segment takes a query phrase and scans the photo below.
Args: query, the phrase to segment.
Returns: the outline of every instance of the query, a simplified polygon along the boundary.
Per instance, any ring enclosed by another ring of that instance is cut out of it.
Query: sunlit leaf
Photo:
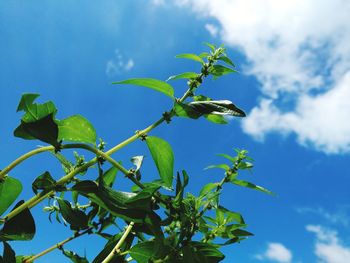
[[[182,54],[176,55],[176,58],[183,58],[193,60],[201,63],[204,64],[204,63],[203,59],[199,56],[195,54],[191,54],[187,53],[186,54]]]
[[[22,185],[20,181],[12,177],[6,176],[0,183],[0,215],[2,215],[14,202],[22,191]]]
[[[262,187],[246,181],[242,180],[235,179],[230,181],[232,182],[232,183],[240,186],[249,188],[263,192],[269,194],[274,195],[274,193]]]
[[[138,86],[142,86],[150,88],[160,92],[172,98],[174,98],[174,92],[173,87],[166,82],[160,80],[148,78],[132,78],[134,79],[129,79],[122,81],[114,82],[111,84],[129,84]]]
[[[167,80],[167,81],[181,79],[189,79],[198,77],[198,74],[194,72],[184,72],[186,73],[182,73],[177,75],[170,76]]]
[[[160,176],[164,183],[168,187],[172,187],[173,178],[174,162],[174,155],[171,147],[169,143],[164,140],[154,136],[148,136],[146,139],[146,143],[150,151],[157,168]]]
[[[58,121],[58,127],[59,131],[58,136],[58,140],[69,141],[88,143],[95,144],[97,136],[95,129],[89,121],[84,117],[80,115],[74,115],[62,120]]]

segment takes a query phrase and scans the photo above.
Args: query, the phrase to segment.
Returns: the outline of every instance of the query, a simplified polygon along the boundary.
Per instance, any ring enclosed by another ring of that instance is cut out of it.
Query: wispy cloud
[[[350,28],[348,24],[348,15],[350,11],[350,2],[346,0],[321,1],[315,0],[289,0],[285,1],[271,0],[219,0],[215,1],[207,0],[176,0],[178,6],[189,7],[200,15],[216,19],[221,27],[219,31],[222,38],[227,44],[242,51],[245,55],[248,62],[243,69],[245,73],[255,76],[260,83],[262,92],[258,104],[244,121],[242,126],[244,131],[259,140],[263,140],[268,133],[274,132],[282,134],[295,134],[299,143],[305,146],[311,146],[318,150],[328,153],[342,153],[350,151],[350,123],[348,119],[350,112],[350,104],[347,100],[350,96]]]
[[[307,231],[314,233],[316,236],[316,240],[314,252],[318,258],[319,262],[328,263],[348,263],[350,258],[350,247],[343,245],[341,240],[340,240],[336,231],[330,230],[318,225],[307,225],[306,227]]]
[[[292,260],[292,254],[290,250],[286,248],[283,244],[279,243],[268,243],[267,249],[264,253],[256,255],[255,257],[259,260],[269,261],[283,263],[290,263]]]
[[[213,24],[209,23],[205,24],[205,27],[207,30],[211,35],[211,36],[215,37],[217,36],[219,32],[219,28]]]
[[[107,61],[106,66],[106,73],[108,76],[112,76],[123,73],[124,72],[130,71],[134,66],[134,61],[132,58],[124,59],[123,55],[121,53],[118,49],[116,49],[114,58],[111,59]]]
[[[340,206],[333,212],[327,211],[327,210],[321,207],[315,207],[317,208],[309,207],[300,207],[296,208],[296,211],[301,214],[313,214],[317,216],[318,217],[325,219],[328,223],[333,224],[339,226],[343,226],[348,227],[350,218],[349,211],[350,206]]]

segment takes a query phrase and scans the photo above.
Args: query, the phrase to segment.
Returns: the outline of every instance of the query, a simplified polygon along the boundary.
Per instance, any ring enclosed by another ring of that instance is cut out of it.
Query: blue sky
[[[11,136],[21,117],[15,111],[21,94],[25,92],[41,93],[40,101],[53,100],[59,110],[58,119],[80,113],[93,123],[98,133],[111,147],[156,120],[161,112],[171,107],[172,102],[165,96],[144,88],[113,86],[110,82],[133,77],[150,77],[166,80],[170,75],[199,69],[195,63],[173,58],[177,54],[186,52],[199,53],[206,49],[202,42],[224,43],[228,52],[241,74],[226,76],[216,81],[208,79],[201,89],[202,93],[217,99],[229,99],[246,111],[248,116],[245,120],[234,119],[227,125],[219,126],[200,120],[174,119],[171,124],[159,127],[151,134],[165,139],[171,144],[175,153],[176,170],[186,169],[190,176],[190,191],[198,191],[200,184],[221,178],[220,170],[202,171],[205,166],[222,162],[216,153],[233,153],[233,148],[245,148],[256,161],[253,173],[242,176],[277,193],[277,197],[228,186],[222,200],[228,208],[242,213],[255,236],[239,244],[223,249],[227,256],[224,262],[316,262],[339,263],[346,262],[350,255],[349,222],[350,209],[349,178],[350,125],[348,119],[350,112],[350,32],[348,25],[349,2],[343,1],[275,1],[271,0],[227,1],[179,1],[61,1],[53,2],[1,1],[0,6],[0,111],[2,115],[0,130],[1,157],[0,167],[4,167],[19,155],[37,146],[38,142],[22,140]],[[14,245],[22,253],[38,252],[68,236],[69,232],[61,225],[54,223],[54,229],[41,211],[45,203],[34,209],[38,230],[34,242]],[[21,179],[26,187],[21,198],[27,199],[32,195],[30,185],[33,179],[45,170],[50,170],[57,179],[61,174],[58,164],[44,154],[27,162],[13,171],[12,176]],[[127,164],[130,156],[147,155],[143,173],[153,175],[156,171],[144,144],[137,142],[113,156]],[[96,237],[74,241],[67,246],[92,259],[103,246],[104,241]],[[37,262],[65,262],[57,251]],[[185,81],[173,82],[178,97],[186,88]],[[120,186],[125,188],[129,185],[120,177]]]

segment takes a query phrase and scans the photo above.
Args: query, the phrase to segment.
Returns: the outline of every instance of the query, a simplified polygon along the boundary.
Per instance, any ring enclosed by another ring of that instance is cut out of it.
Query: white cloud
[[[316,239],[315,248],[314,252],[318,258],[320,263],[348,263],[350,258],[350,248],[343,245],[336,232],[331,230],[325,229],[324,227],[317,225],[309,225],[305,227],[308,231],[316,234]]]
[[[114,75],[129,71],[134,67],[134,63],[133,59],[129,58],[126,62],[123,57],[123,56],[117,48],[115,51],[115,56],[114,58],[107,61],[106,68],[106,74],[109,76],[114,76]]]
[[[281,0],[177,0],[178,5],[184,7],[190,7],[201,16],[215,18],[221,26],[220,33],[222,38],[227,44],[240,50],[245,54],[248,62],[244,67],[244,73],[255,76],[261,85],[262,96],[259,103],[243,122],[243,130],[257,138],[263,140],[266,134],[273,132],[285,134],[295,133],[301,145],[310,145],[321,151],[328,153],[350,152],[350,124],[345,118],[350,114],[350,103],[345,102],[350,96],[350,28],[348,24],[348,15],[350,11],[350,1],[346,0]],[[292,109],[287,109],[283,102],[288,102],[292,105]]]
[[[256,258],[260,260],[267,260],[275,262],[284,263],[290,263],[292,259],[292,254],[290,250],[286,248],[283,244],[279,243],[269,243],[266,251],[262,254],[260,254],[256,255]]]
[[[211,35],[211,36],[216,37],[219,32],[219,28],[214,25],[210,23],[206,23],[208,24],[205,24],[205,27],[207,30]]]
[[[346,227],[349,226],[349,206],[347,205],[343,205],[337,207],[334,212],[332,212],[328,211],[321,207],[315,207],[317,208],[309,207],[300,207],[296,208],[296,211],[301,214],[307,214],[305,213],[317,215],[319,217],[324,219],[329,223],[336,225],[341,225]]]

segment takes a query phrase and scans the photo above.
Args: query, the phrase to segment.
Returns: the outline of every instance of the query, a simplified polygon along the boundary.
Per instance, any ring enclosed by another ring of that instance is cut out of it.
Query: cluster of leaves
[[[147,182],[147,176],[141,176],[143,156],[136,156],[130,159],[134,167],[126,169],[118,162],[109,157],[113,150],[105,152],[103,140],[97,145],[97,136],[93,125],[81,115],[75,115],[62,120],[56,119],[57,110],[53,102],[35,103],[39,94],[23,94],[17,109],[24,112],[20,124],[14,131],[15,136],[25,139],[37,139],[50,145],[48,149],[62,165],[64,176],[56,181],[47,170],[33,181],[32,187],[35,197],[29,202],[20,201],[14,205],[12,212],[2,218],[3,227],[0,231],[0,239],[4,245],[3,256],[0,256],[0,262],[32,262],[33,256],[16,256],[8,242],[16,240],[31,240],[35,233],[35,223],[29,209],[42,199],[48,198],[52,202],[44,210],[50,213],[49,220],[53,214],[57,221],[69,226],[74,234],[72,239],[85,234],[96,234],[107,240],[106,245],[94,259],[93,263],[102,262],[113,252],[112,262],[124,262],[134,260],[139,263],[156,262],[178,263],[195,262],[220,262],[225,256],[219,251],[220,247],[241,241],[252,234],[245,230],[246,226],[243,218],[239,213],[228,210],[219,202],[224,183],[229,183],[269,193],[266,189],[238,178],[239,171],[253,168],[252,163],[245,150],[237,150],[236,156],[220,154],[230,162],[207,167],[224,169],[223,180],[205,185],[197,196],[186,192],[190,177],[185,170],[176,173],[174,178],[174,155],[170,144],[161,138],[146,135],[150,128],[134,135],[144,141],[159,173],[159,179]],[[245,113],[228,100],[216,100],[197,94],[197,89],[205,77],[211,75],[215,78],[234,72],[234,64],[227,56],[224,48],[208,44],[211,53],[193,54],[181,54],[176,57],[194,60],[201,64],[201,73],[187,72],[170,77],[167,82],[150,78],[128,79],[114,84],[130,84],[147,87],[163,93],[173,99],[174,105],[152,128],[164,121],[169,122],[174,117],[185,117],[195,119],[203,117],[212,122],[219,124],[227,123],[225,116],[245,117]],[[23,189],[20,181],[2,172],[0,176],[0,215],[4,214],[15,202]],[[80,148],[93,152],[97,157],[87,162],[82,156],[75,154],[75,164],[67,159],[60,151],[67,149]],[[118,169],[135,184],[129,192],[119,190],[113,185]],[[174,88],[168,82],[176,79],[187,79],[189,89],[182,98],[174,98]],[[133,227],[127,236],[123,236],[123,229],[118,233],[109,233],[108,228],[113,225],[117,226],[117,220]],[[63,254],[74,262],[89,262],[86,258],[64,248],[60,245]],[[96,172],[83,176],[89,168]],[[78,199],[87,203],[80,206]],[[118,250],[112,252],[118,243]],[[107,162],[113,164],[109,168]],[[185,102],[188,97],[191,101]]]

